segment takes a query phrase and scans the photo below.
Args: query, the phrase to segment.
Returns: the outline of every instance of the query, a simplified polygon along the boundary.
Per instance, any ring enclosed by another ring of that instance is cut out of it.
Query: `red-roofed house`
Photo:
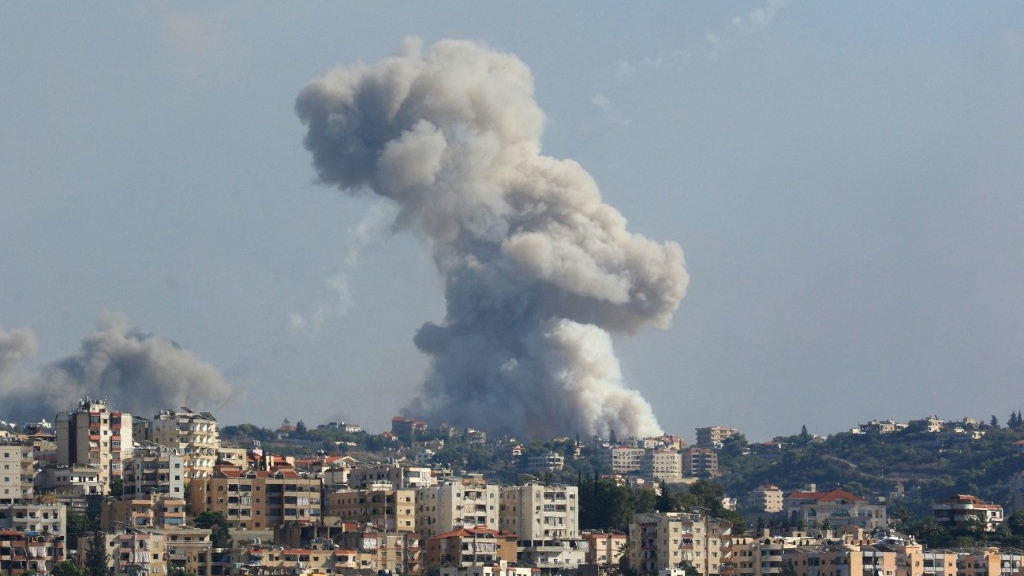
[[[986,502],[975,496],[961,494],[936,502],[933,506],[933,514],[939,522],[960,526],[979,521],[987,532],[995,531],[1003,521],[1003,509],[1001,505]]]
[[[515,562],[517,558],[517,536],[510,532],[496,530],[479,525],[474,527],[463,527],[427,539],[426,565],[438,565],[442,564],[464,566],[485,564],[489,565],[502,561]]]
[[[868,530],[883,529],[887,526],[887,518],[884,504],[870,503],[865,499],[839,488],[823,492],[794,492],[785,497],[783,504],[784,513],[792,522],[801,523],[809,529],[821,528],[827,526],[834,528],[853,526]]]

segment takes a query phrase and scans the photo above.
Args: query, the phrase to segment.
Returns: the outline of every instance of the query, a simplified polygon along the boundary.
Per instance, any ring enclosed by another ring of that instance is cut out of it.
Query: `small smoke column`
[[[190,407],[206,409],[231,403],[238,396],[223,379],[218,370],[167,339],[145,335],[133,328],[120,316],[99,321],[97,331],[85,338],[77,354],[45,366],[38,375],[20,377],[13,374],[13,364],[35,353],[35,340],[30,330],[0,332],[0,384],[0,413],[7,418],[35,420],[52,417],[58,412],[71,409],[84,397],[106,399],[112,409],[147,416],[162,408]]]
[[[410,416],[530,437],[575,434],[653,435],[661,432],[650,405],[636,391],[625,388],[608,332],[631,333],[646,326],[666,327],[685,292],[687,281],[682,250],[675,242],[660,244],[627,231],[624,216],[603,202],[594,180],[575,162],[540,155],[543,114],[534,100],[531,72],[518,58],[459,41],[441,41],[424,54],[418,40],[409,40],[398,55],[371,66],[355,66],[335,70],[305,87],[297,98],[296,111],[309,130],[304,141],[322,182],[356,194],[366,187],[398,204],[395,228],[411,230],[432,240],[436,264],[446,282],[447,315],[443,324],[425,323],[414,339],[419,349],[433,357],[432,370],[419,397],[405,410]]]

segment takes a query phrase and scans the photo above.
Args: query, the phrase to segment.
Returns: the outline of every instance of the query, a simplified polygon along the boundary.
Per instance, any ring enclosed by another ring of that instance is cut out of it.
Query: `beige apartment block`
[[[390,532],[416,532],[416,491],[411,489],[396,489],[386,485],[376,488],[349,490],[343,489],[327,493],[325,499],[323,512],[324,522],[329,525],[333,525],[344,522],[351,522],[371,525]]]
[[[416,493],[416,526],[424,539],[451,531],[456,528],[466,526],[483,526],[493,529],[499,529],[499,510],[500,486],[493,484],[489,484],[479,476],[473,478],[457,479],[433,486],[419,488]]]
[[[308,522],[317,520],[321,515],[321,479],[302,477],[291,469],[255,470],[246,471],[228,466],[217,466],[210,478],[192,479],[191,486],[190,502],[193,515],[208,511],[223,513],[234,530],[271,530],[275,526],[289,522]]]
[[[667,513],[638,514],[630,525],[629,536],[630,565],[644,575],[655,575],[678,569],[684,564],[689,564],[703,576],[727,574],[732,567],[732,523],[700,514],[665,512]]]
[[[208,412],[195,412],[183,406],[180,410],[162,410],[148,422],[149,440],[153,443],[176,449],[185,456],[186,478],[203,478],[211,476],[216,463],[220,444],[218,424],[214,416]]]

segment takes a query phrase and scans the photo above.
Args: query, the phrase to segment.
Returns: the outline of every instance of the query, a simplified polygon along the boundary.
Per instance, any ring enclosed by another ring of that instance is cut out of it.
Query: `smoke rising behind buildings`
[[[425,52],[417,40],[408,40],[397,55],[375,64],[339,68],[305,86],[297,98],[296,111],[309,130],[304,140],[321,182],[355,194],[368,189],[399,206],[393,227],[419,235],[431,244],[436,265],[445,281],[447,311],[443,323],[425,323],[415,336],[415,345],[433,359],[421,393],[407,406],[406,414],[428,420],[534,437],[571,434],[653,435],[661,431],[650,404],[637,391],[626,387],[612,346],[611,333],[629,334],[646,327],[667,327],[687,288],[682,249],[674,242],[660,243],[627,231],[625,217],[603,202],[596,183],[578,163],[541,155],[544,115],[533,97],[533,79],[527,66],[515,57],[463,41],[441,41]]]
[[[237,399],[238,395],[215,368],[166,338],[145,335],[130,325],[126,318],[114,316],[100,321],[95,332],[84,338],[77,353],[45,366],[36,374],[18,373],[18,363],[36,354],[35,335],[28,329],[0,331],[0,417],[11,419],[52,419],[56,413],[71,409],[84,397],[106,399],[114,410],[146,415],[162,408],[194,407],[199,409],[225,406]]]

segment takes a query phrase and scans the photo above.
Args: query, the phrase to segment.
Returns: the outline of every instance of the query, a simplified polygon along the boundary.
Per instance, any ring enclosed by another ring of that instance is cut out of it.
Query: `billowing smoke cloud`
[[[443,325],[425,323],[414,339],[419,349],[432,356],[432,371],[407,413],[427,420],[533,437],[576,433],[587,434],[649,435],[661,432],[650,405],[636,391],[625,388],[608,332],[631,333],[647,326],[666,327],[685,292],[688,281],[681,248],[673,242],[661,244],[627,231],[624,216],[603,202],[594,180],[576,163],[539,154],[544,117],[534,98],[530,70],[517,58],[461,41],[441,41],[424,54],[418,40],[407,41],[398,55],[371,66],[354,66],[335,70],[302,89],[295,108],[308,129],[305,141],[321,181],[355,193],[366,188],[398,204],[395,227],[409,229],[432,240],[436,264],[446,281],[447,314]]]
[[[73,409],[81,398],[106,399],[111,409],[149,416],[160,409],[186,406],[198,409],[209,409],[231,403],[238,396],[224,380],[217,369],[167,339],[145,335],[133,328],[121,317],[112,317],[98,322],[97,331],[85,338],[77,354],[45,366],[37,375],[20,375],[15,370],[18,362],[36,353],[35,337],[30,330],[22,329],[0,334],[0,417],[21,421],[52,419],[56,413]]]

